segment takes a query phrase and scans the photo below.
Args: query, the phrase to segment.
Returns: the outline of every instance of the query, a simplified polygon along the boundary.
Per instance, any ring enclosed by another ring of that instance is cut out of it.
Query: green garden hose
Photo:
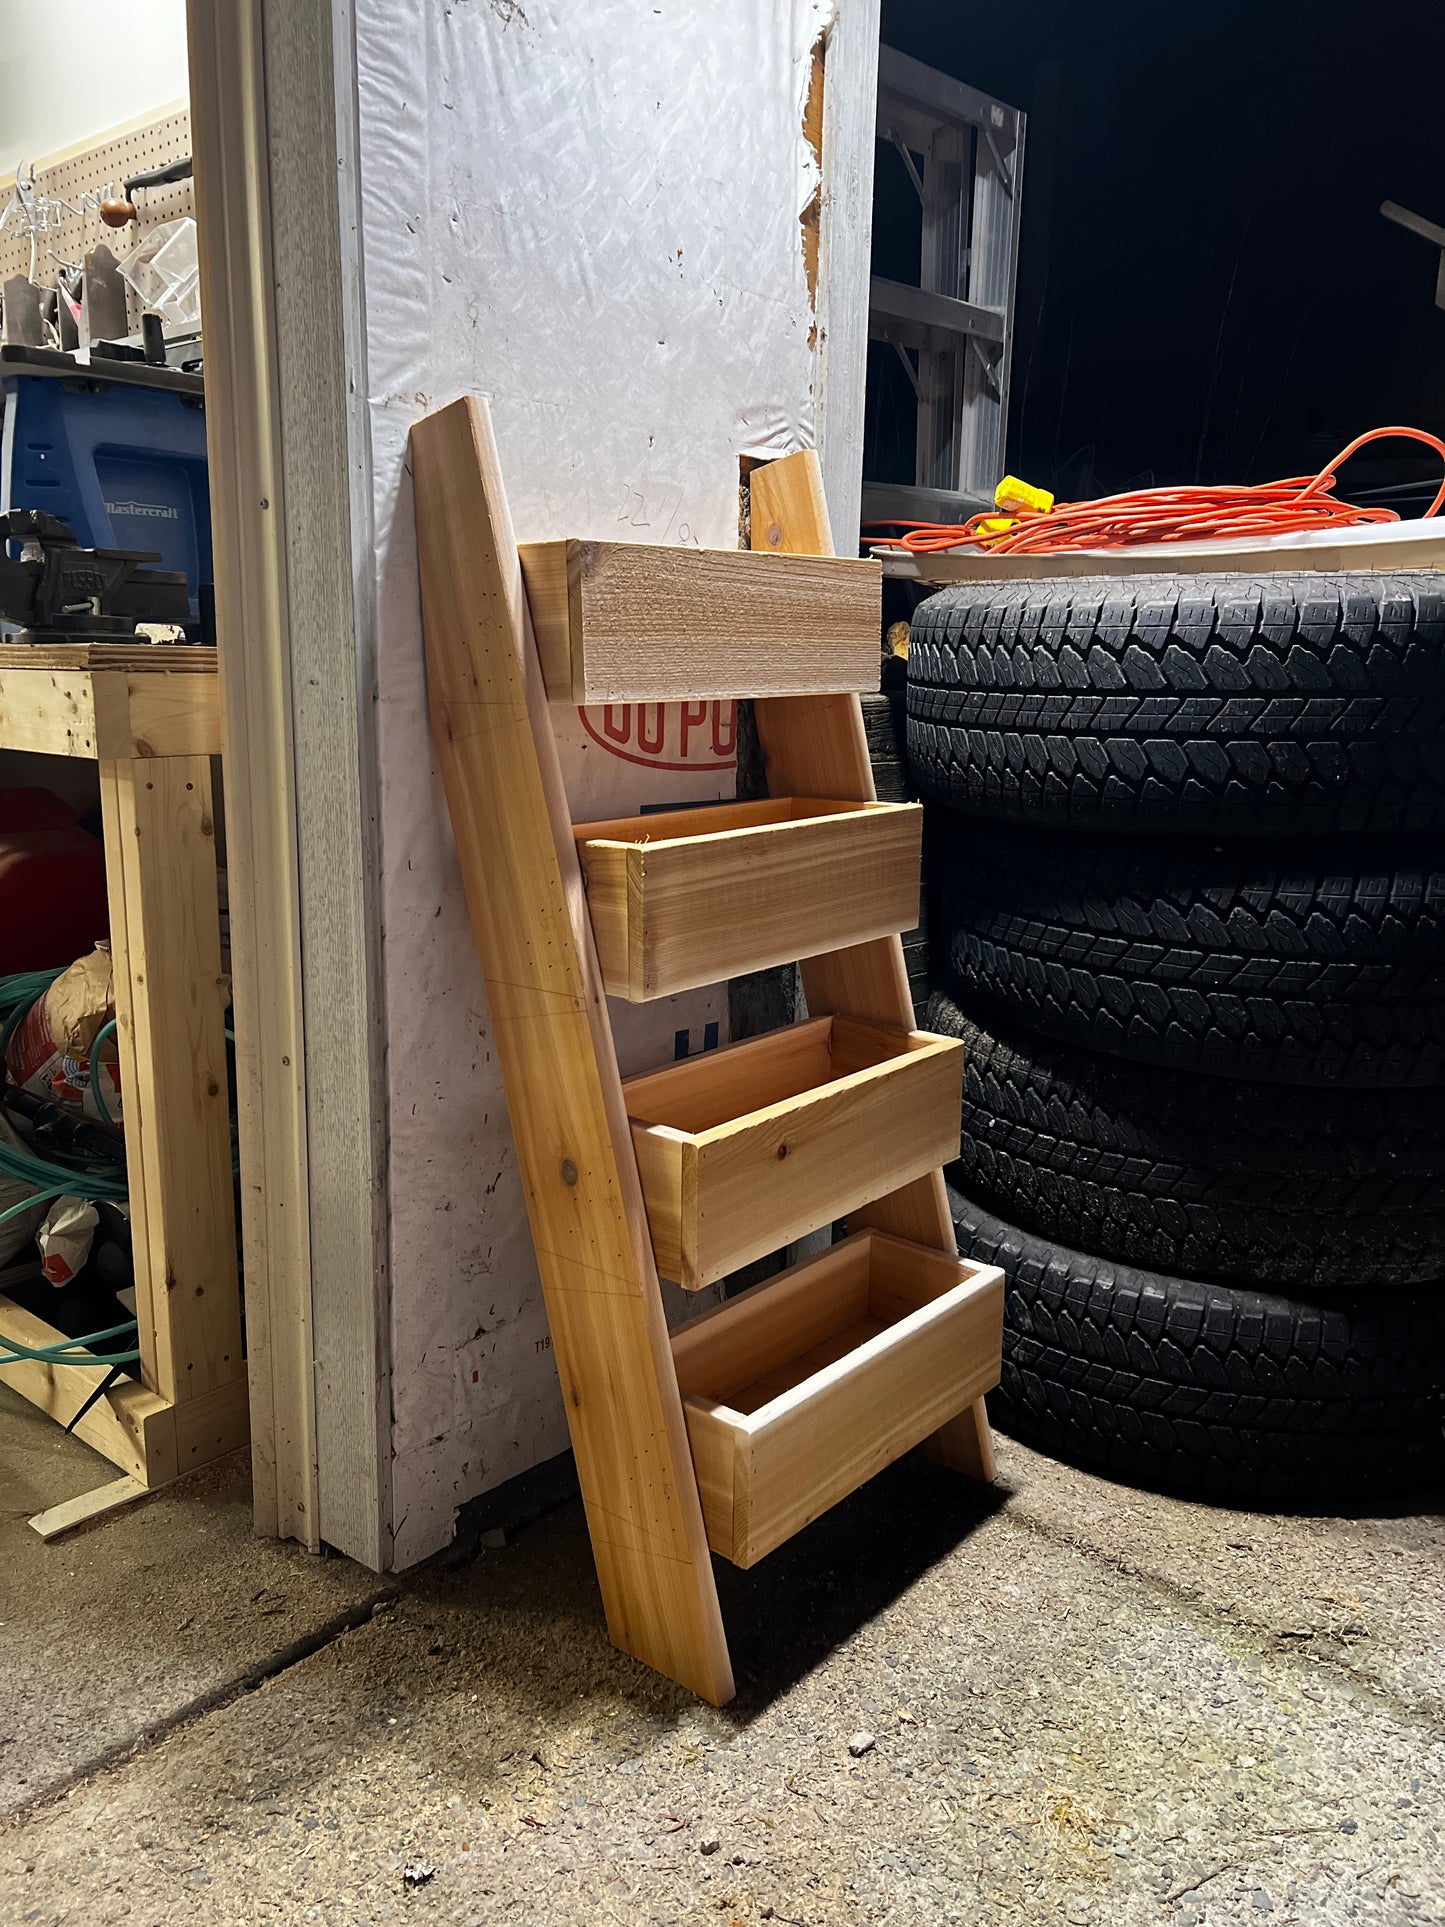
[[[128,1196],[127,1181],[84,1166],[58,1163],[0,1139],[0,1177],[38,1187],[24,1199],[0,1213],[0,1226],[40,1204],[68,1194],[93,1201],[123,1202]],[[139,1331],[137,1321],[131,1320],[105,1330],[32,1347],[10,1337],[0,1336],[0,1363],[30,1360],[52,1365],[96,1365],[108,1369],[139,1360],[140,1351],[110,1352],[95,1358],[92,1349],[110,1339],[126,1337]],[[16,1027],[62,972],[55,969],[0,976],[0,1058]],[[108,1030],[114,1029],[113,1021],[97,1035],[90,1057],[92,1086],[102,1115],[109,1118],[95,1075],[98,1045]]]
[[[92,1044],[88,1062],[88,1069],[90,1089],[97,1108],[105,1123],[114,1123],[104,1097],[100,1072],[99,1054],[102,1042],[108,1036],[116,1032],[117,1020],[111,1019],[98,1030]]]

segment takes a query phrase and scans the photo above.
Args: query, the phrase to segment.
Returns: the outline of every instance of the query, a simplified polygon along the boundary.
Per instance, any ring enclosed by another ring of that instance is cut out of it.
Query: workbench
[[[0,748],[91,759],[99,770],[134,1258],[140,1376],[123,1378],[79,1421],[76,1434],[144,1486],[158,1485],[247,1442],[248,1396],[242,1345],[225,1027],[229,983],[223,975],[210,759],[222,749],[215,650],[158,644],[40,646],[0,643]],[[96,1388],[101,1368],[26,1361],[0,1365],[0,1380],[62,1423],[68,1423]],[[56,1342],[65,1335],[0,1293],[0,1334],[33,1346]]]

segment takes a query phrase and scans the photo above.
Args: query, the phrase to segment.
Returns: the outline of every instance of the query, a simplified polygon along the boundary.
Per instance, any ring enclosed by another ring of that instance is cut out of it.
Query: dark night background
[[[1386,198],[1445,225],[1445,4],[1438,0],[1374,7],[1323,0],[1175,5],[1128,0],[1047,0],[1011,7],[883,0],[883,41],[1029,113],[1007,467],[1069,499],[1168,482],[1255,481],[1317,469],[1360,430],[1398,421],[1445,433],[1445,312],[1433,306],[1438,251],[1378,215]],[[866,476],[876,480],[913,481],[913,395],[889,347],[870,350]],[[918,205],[896,152],[877,146],[874,272],[917,280]],[[1389,505],[1417,514],[1430,498],[1440,462],[1397,442],[1368,452],[1345,469],[1340,492],[1354,500],[1409,481],[1421,485]]]

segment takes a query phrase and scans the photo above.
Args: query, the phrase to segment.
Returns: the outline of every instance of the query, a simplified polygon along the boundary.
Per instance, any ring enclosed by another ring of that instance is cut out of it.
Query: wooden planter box
[[[962,1042],[846,1018],[825,1017],[701,1055],[623,1083],[659,1274],[696,1290],[797,1237],[901,1186],[958,1156],[963,1049]]]
[[[606,992],[639,1002],[790,961],[854,945],[913,926],[918,920],[922,814],[920,805],[866,804],[826,799],[779,798],[576,825],[574,829]]]
[[[594,541],[562,540],[522,545],[519,550],[544,681],[550,700],[582,704],[828,693],[869,689],[877,683],[881,613],[881,566],[874,561]]]
[[[672,1347],[710,1546],[741,1567],[754,1563],[997,1385],[1000,1371],[1003,1276],[997,1267],[978,1265],[869,1230],[675,1330]]]

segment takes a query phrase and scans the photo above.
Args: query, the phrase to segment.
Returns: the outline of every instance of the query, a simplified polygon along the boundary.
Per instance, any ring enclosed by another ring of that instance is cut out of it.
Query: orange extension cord
[[[1319,528],[1399,521],[1393,509],[1354,506],[1333,496],[1337,469],[1360,448],[1382,438],[1403,437],[1424,443],[1445,458],[1445,441],[1415,427],[1380,427],[1358,437],[1315,477],[1297,477],[1254,486],[1172,487],[1145,489],[1077,503],[1060,503],[1047,512],[1018,508],[986,510],[960,525],[908,522],[868,523],[907,531],[900,536],[865,538],[872,547],[900,547],[918,554],[974,547],[994,553],[1049,554],[1082,549],[1105,549],[1147,544],[1270,536]],[[1445,502],[1444,481],[1426,514],[1434,517]],[[996,526],[1005,514],[1011,519],[1007,529]]]

